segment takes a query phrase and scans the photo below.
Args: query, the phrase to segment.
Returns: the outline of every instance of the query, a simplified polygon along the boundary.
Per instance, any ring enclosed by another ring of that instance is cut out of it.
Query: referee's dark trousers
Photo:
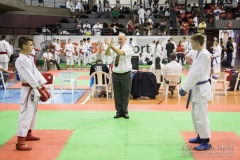
[[[131,71],[124,73],[115,73],[113,72],[112,76],[112,80],[114,93],[115,103],[115,107],[118,114],[124,114],[128,113],[128,109],[129,95],[131,91],[132,79]]]

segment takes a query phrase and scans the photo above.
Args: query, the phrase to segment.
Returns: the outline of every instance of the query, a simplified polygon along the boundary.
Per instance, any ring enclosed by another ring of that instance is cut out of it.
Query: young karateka
[[[89,38],[87,38],[87,42],[85,43],[87,47],[87,51],[86,51],[85,55],[84,59],[85,57],[86,64],[91,64],[92,60],[92,45],[90,41],[92,40]]]
[[[218,41],[215,41],[214,44],[212,57],[213,71],[214,76],[216,76],[216,73],[220,73],[221,71],[221,54],[222,50],[221,46],[220,46]]]
[[[83,40],[80,40],[80,43],[77,48],[78,56],[78,66],[80,66],[82,60],[83,64],[84,62],[84,55],[87,49],[86,45],[84,45]]]
[[[74,66],[74,58],[73,57],[75,53],[74,51],[74,47],[72,43],[71,44],[71,39],[68,39],[68,42],[65,46],[64,52],[66,56],[66,63],[68,68],[70,64],[71,65],[72,65],[73,68]]]
[[[60,57],[61,53],[60,52],[61,48],[59,39],[55,39],[54,44],[53,42],[54,50],[54,57],[58,64],[60,64]]]
[[[2,40],[0,42],[0,68],[2,68],[6,70],[8,70],[8,66],[10,58],[9,58],[13,53],[13,51],[9,43],[10,42],[8,42],[5,40],[6,36],[4,35],[2,35]]]
[[[29,54],[33,51],[33,42],[31,38],[25,37],[20,37],[18,41],[19,46],[21,50],[17,59],[15,63],[15,66],[19,76],[22,83],[20,99],[20,108],[18,124],[17,139],[16,149],[22,151],[31,150],[31,147],[26,144],[25,141],[36,141],[40,140],[40,138],[32,135],[32,131],[35,127],[37,115],[37,108],[39,99],[44,102],[50,98],[50,94],[43,85],[43,84],[47,82],[40,72],[39,72],[34,63],[30,58]]]
[[[211,71],[211,55],[208,50],[204,46],[205,38],[202,34],[198,33],[191,37],[192,48],[197,51],[196,54],[196,58],[193,62],[186,79],[182,86],[182,87],[179,91],[180,95],[183,96],[188,92],[189,94],[187,106],[188,108],[189,100],[191,100],[192,104],[192,118],[195,130],[195,131],[198,136],[189,140],[189,143],[197,143],[201,144],[193,148],[198,151],[208,150],[211,148],[211,144],[209,144],[210,137],[211,137],[209,120],[208,117],[208,101],[212,100],[211,86],[209,82],[210,75]]]

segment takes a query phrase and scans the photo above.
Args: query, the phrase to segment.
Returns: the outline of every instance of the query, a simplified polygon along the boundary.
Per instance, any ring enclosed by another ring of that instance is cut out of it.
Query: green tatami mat
[[[38,130],[62,130],[66,129],[75,131],[74,132],[58,157],[59,160],[183,160],[193,160],[193,158],[184,156],[188,151],[181,149],[186,145],[182,137],[180,132],[185,131],[193,131],[193,127],[190,112],[135,112],[129,112],[130,119],[126,120],[123,118],[117,119],[113,119],[115,112],[99,111],[100,112],[84,111],[39,111],[37,126]],[[240,136],[240,131],[239,127],[240,121],[239,117],[240,113],[235,113],[209,112],[211,128],[212,131],[222,131],[235,132]],[[0,145],[2,145],[16,134],[18,113],[17,111],[5,111],[0,113]]]

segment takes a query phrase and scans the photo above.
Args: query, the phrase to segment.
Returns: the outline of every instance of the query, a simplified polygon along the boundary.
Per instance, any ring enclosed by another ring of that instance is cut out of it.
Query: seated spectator
[[[127,31],[128,35],[133,35],[133,31],[134,27],[132,20],[129,20],[127,26]]]
[[[76,12],[75,11],[74,5],[72,1],[73,0],[68,0],[66,4],[66,8],[68,8],[71,12],[72,13]]]
[[[119,24],[115,21],[114,20],[112,24],[111,24],[109,28],[112,30],[112,34],[114,35],[118,35],[119,31]]]
[[[78,22],[76,27],[76,31],[77,35],[82,35],[83,33],[82,27],[80,22]]]
[[[188,4],[186,7],[186,13],[192,13],[192,8],[191,4]]]
[[[199,23],[197,31],[199,33],[205,34],[205,30],[207,26],[206,25],[205,20],[202,20],[201,23]]]
[[[111,7],[109,3],[109,1],[107,1],[105,5],[105,18],[109,19],[111,16]]]
[[[170,56],[171,62],[165,65],[164,70],[164,74],[167,75],[181,75],[182,73],[182,65],[180,65],[180,64],[176,62],[176,52],[175,54],[174,52],[170,54]],[[169,90],[169,92],[170,90],[173,95],[174,93],[175,87],[171,87],[170,85]],[[165,83],[168,84],[169,84],[169,81],[165,79]]]
[[[83,30],[85,34],[87,30],[91,30],[91,25],[87,22],[89,21],[85,21],[85,23],[83,25]]]
[[[83,2],[84,1],[80,0],[79,1],[76,6],[75,9],[77,9],[79,13],[82,12],[84,12],[84,7]]]
[[[42,3],[43,5],[43,0],[38,0],[38,5],[39,7]]]
[[[153,63],[150,67],[149,72],[152,72],[154,70],[164,70],[165,65],[163,64],[161,64],[161,58],[160,57],[156,57],[155,59],[155,63]],[[158,86],[158,91],[160,88],[161,84],[157,84]],[[163,77],[162,75],[161,78],[161,82],[163,78]]]
[[[147,20],[145,24],[144,22],[143,28],[145,31],[146,32],[145,35],[150,36],[151,35],[151,31],[153,28],[152,24],[148,21],[150,20]]]
[[[224,12],[225,11],[221,11],[217,6],[214,11],[214,16],[215,20],[219,20],[220,13]]]
[[[112,20],[118,20],[119,12],[118,8],[117,10],[116,7],[114,7],[111,12],[111,16]]]
[[[192,20],[188,27],[188,31],[189,35],[193,35],[195,32],[196,27],[193,20]]]
[[[95,26],[94,24],[92,28],[93,32],[93,35],[99,35],[100,36],[101,35],[101,31],[103,27],[103,25],[98,22],[100,21],[96,21],[96,22]]]
[[[2,68],[0,68],[1,72],[2,71],[4,82],[6,83],[8,79],[10,74],[14,73],[16,73],[12,71],[8,71]],[[0,81],[0,85],[2,85],[2,81]]]
[[[107,73],[109,73],[109,67],[108,69],[107,65],[103,64],[103,63],[101,59],[97,59],[96,62],[96,64],[92,65],[91,66],[90,71],[90,75],[95,72],[100,71]],[[104,90],[105,88],[103,87],[99,87],[100,93],[98,96],[98,97],[102,97],[102,96],[106,97],[107,95],[106,96],[106,91]]]
[[[54,58],[52,54],[49,49],[48,47],[46,50],[47,51],[43,53],[43,57],[45,61],[46,59],[47,69],[48,70],[50,70],[50,62],[54,63],[58,69],[59,71],[60,69],[60,67],[56,60]]]
[[[120,11],[121,9],[121,5],[119,0],[117,0],[116,3],[115,8]]]

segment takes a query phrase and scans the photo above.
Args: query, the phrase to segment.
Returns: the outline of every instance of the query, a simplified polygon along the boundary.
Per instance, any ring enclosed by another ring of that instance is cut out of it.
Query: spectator
[[[136,23],[138,12],[138,8],[136,0],[133,5],[133,22]]]
[[[76,31],[77,35],[82,35],[83,33],[82,27],[80,22],[78,22],[76,27]]]
[[[119,25],[120,24],[116,23],[116,21],[112,21],[114,22],[111,24],[109,28],[112,29],[112,34],[114,35],[118,35],[119,31]]]
[[[109,1],[107,1],[105,5],[105,18],[109,19],[111,16],[111,7],[109,3]]]
[[[186,7],[186,13],[192,13],[192,8],[191,4],[188,4]]]
[[[102,60],[101,59],[97,59],[96,62],[96,64],[92,65],[91,66],[90,71],[90,75],[95,72],[100,71],[107,73],[109,73],[109,67],[108,69],[107,65],[103,64]],[[98,97],[103,97],[101,96],[106,97],[107,97],[106,92],[105,87],[101,87],[101,86],[99,87],[100,93],[99,92]],[[103,83],[107,83],[109,82],[104,82],[104,76],[103,78]]]
[[[233,55],[232,55],[234,50],[232,42],[232,37],[229,37],[226,45],[227,60],[227,68],[230,69],[231,69],[231,64]]]
[[[73,14],[75,12],[74,5],[72,1],[73,0],[68,0],[66,4],[66,8],[70,9],[71,13]]]
[[[50,62],[54,63],[58,69],[59,71],[60,69],[60,67],[56,60],[54,58],[52,54],[53,53],[51,53],[49,48],[48,47],[44,53],[43,52],[43,57],[45,60],[47,65],[47,69],[49,72],[50,68]]]
[[[219,20],[219,17],[220,13],[224,12],[225,11],[221,11],[217,6],[214,11],[214,16],[215,20]]]
[[[175,54],[174,52],[170,54],[170,56],[171,62],[165,65],[164,70],[164,74],[167,75],[181,75],[182,71],[182,65],[180,65],[180,64],[176,62],[176,52]],[[174,91],[176,87],[172,86],[169,87],[169,92],[170,90],[173,95],[174,93]],[[169,84],[169,81],[165,79],[166,84]]]
[[[193,20],[192,20],[188,27],[188,31],[189,35],[193,35],[195,32],[196,27]]]
[[[175,48],[176,49],[173,43],[172,44],[172,39],[169,39],[167,45],[166,43],[166,47],[167,55],[168,63],[171,61],[170,56],[171,52],[172,54]]]
[[[140,25],[144,24],[145,20],[145,16],[146,12],[143,7],[142,5],[141,7],[138,11],[139,19],[139,23]]]
[[[120,11],[116,9],[116,8],[115,6],[111,12],[111,16],[112,20],[118,20],[119,12]]]
[[[121,5],[119,0],[117,0],[116,3],[115,8],[116,6],[116,9],[120,11],[121,9]]]
[[[202,20],[200,24],[198,26],[197,32],[200,33],[205,34],[205,30],[207,26],[206,25],[205,20]]]
[[[184,61],[185,53],[184,55],[185,49],[182,43],[182,42],[183,41],[179,41],[179,43],[176,49],[178,61],[179,64],[180,62],[180,58],[182,62],[182,65],[184,65]]]
[[[43,0],[38,0],[38,5],[39,7],[42,3],[43,5]]]
[[[91,30],[91,25],[87,22],[89,21],[85,21],[85,24],[83,24],[83,32],[85,33],[90,30]]]
[[[92,27],[93,33],[93,35],[99,35],[100,36],[101,35],[101,31],[103,27],[102,24],[99,23],[99,21],[96,21],[96,24]]]
[[[129,20],[127,24],[127,31],[128,35],[133,35],[133,31],[134,27],[132,20]]]
[[[84,6],[82,0],[79,0],[79,1],[76,6],[75,9],[77,9],[79,13],[82,12],[83,14],[84,10]]]

